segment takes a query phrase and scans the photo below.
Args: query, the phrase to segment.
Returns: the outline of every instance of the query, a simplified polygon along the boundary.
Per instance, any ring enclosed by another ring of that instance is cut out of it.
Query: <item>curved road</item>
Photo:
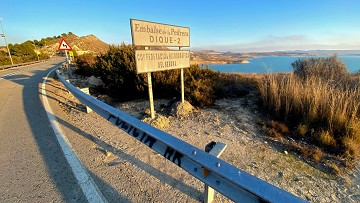
[[[53,131],[41,101],[41,83],[48,72],[57,64],[63,61],[62,57],[37,64],[0,71],[0,182],[0,202],[86,202],[86,199],[71,170],[64,156]]]

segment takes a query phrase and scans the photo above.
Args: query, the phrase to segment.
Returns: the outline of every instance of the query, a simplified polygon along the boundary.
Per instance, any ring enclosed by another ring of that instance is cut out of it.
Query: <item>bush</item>
[[[219,83],[219,79],[220,73],[209,69],[210,68],[201,68],[197,65],[193,65],[189,68],[185,69],[184,73],[185,81],[185,96],[188,101],[193,104],[197,106],[206,106],[212,104],[214,100],[215,96],[214,90],[216,85]]]
[[[180,96],[181,89],[180,78],[180,70],[169,70],[165,71],[161,71],[152,73],[152,79],[154,96],[156,97],[165,98],[171,98],[175,97],[179,98]]]
[[[144,98],[146,94],[146,78],[144,74],[136,74],[135,58],[133,46],[123,44],[119,46],[111,46],[107,53],[101,55],[96,57],[96,61],[94,64],[94,72],[96,76],[100,76],[104,83],[107,91],[110,96],[119,100],[124,101],[133,99]]]
[[[349,72],[347,68],[342,61],[338,59],[336,55],[325,58],[307,58],[299,59],[291,64],[293,69],[294,74],[298,76],[304,80],[310,79],[314,77],[319,78],[325,81],[334,81],[338,83],[341,83],[347,80],[349,76]]]
[[[82,55],[81,55],[76,58],[76,66],[77,68],[75,72],[77,74],[85,76],[89,76],[96,75],[95,67],[94,65],[96,61],[95,59],[96,59],[94,55],[87,53]]]

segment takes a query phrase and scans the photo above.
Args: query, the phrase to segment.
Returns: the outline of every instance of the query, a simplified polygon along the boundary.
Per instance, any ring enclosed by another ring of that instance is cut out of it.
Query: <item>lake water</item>
[[[232,72],[253,73],[262,73],[285,72],[292,72],[291,64],[298,59],[306,57],[304,56],[264,56],[266,57],[256,58],[250,59],[248,64],[210,64],[207,66],[211,69],[221,72]],[[360,69],[360,56],[338,56],[339,59],[343,61],[343,62],[348,68],[351,73],[356,71]]]

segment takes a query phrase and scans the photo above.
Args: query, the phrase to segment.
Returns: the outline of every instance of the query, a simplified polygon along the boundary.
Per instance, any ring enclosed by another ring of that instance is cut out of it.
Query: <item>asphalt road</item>
[[[57,64],[64,60],[59,58],[42,63],[0,71],[0,202],[86,202],[86,199],[71,170],[62,152],[51,126],[41,101],[41,83],[48,72]]]

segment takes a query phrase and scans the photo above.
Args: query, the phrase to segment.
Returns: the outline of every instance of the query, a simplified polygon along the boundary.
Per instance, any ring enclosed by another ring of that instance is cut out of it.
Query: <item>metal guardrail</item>
[[[81,91],[66,81],[57,69],[56,73],[58,77],[64,85],[78,100],[109,121],[142,143],[160,154],[189,173],[193,176],[235,202],[268,202],[287,203],[306,202],[306,201],[290,193],[256,177],[242,170],[237,168],[222,160],[190,144],[139,120],[113,107],[108,105]],[[208,174],[203,174],[204,169]]]
[[[12,65],[8,65],[0,66],[0,70],[8,69],[10,68],[24,66],[33,64],[38,63],[45,61],[46,60],[41,60],[39,61],[35,61],[23,63],[16,64]]]

